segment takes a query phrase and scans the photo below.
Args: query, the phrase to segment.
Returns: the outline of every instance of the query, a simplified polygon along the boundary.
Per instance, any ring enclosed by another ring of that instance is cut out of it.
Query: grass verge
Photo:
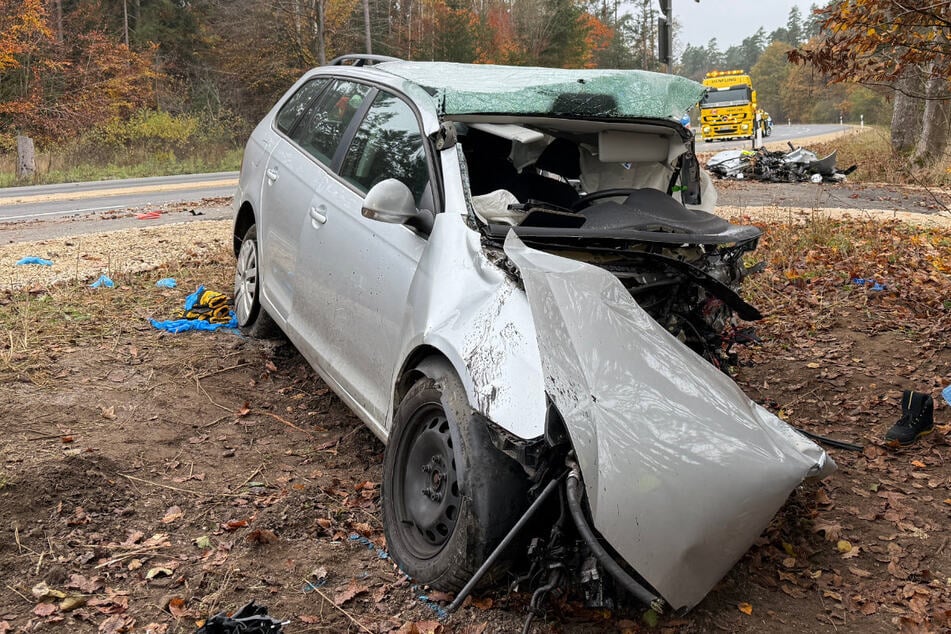
[[[235,171],[240,168],[243,150],[239,148],[229,148],[217,153],[208,153],[203,156],[188,156],[180,159],[174,156],[165,156],[143,157],[136,161],[134,157],[129,157],[125,160],[114,159],[104,164],[81,162],[73,165],[69,159],[47,155],[39,161],[38,171],[32,179],[27,180],[17,179],[12,166],[0,164],[0,187],[79,182],[184,174],[211,173],[229,171]]]
[[[44,384],[56,379],[50,372],[54,360],[63,353],[82,347],[115,347],[120,339],[133,332],[152,331],[158,334],[148,322],[148,318],[169,319],[183,304],[185,297],[203,283],[206,288],[229,292],[233,283],[234,256],[227,248],[219,246],[212,250],[190,254],[170,253],[150,270],[131,273],[118,272],[114,276],[115,288],[90,288],[86,279],[75,280],[37,287],[3,291],[0,297],[0,381],[16,380]],[[163,276],[177,279],[177,289],[156,288],[155,281]]]
[[[842,170],[854,164],[859,168],[848,177],[850,182],[863,182],[886,183],[932,187],[951,187],[951,152],[947,153],[942,161],[927,169],[913,168],[908,157],[895,153],[892,148],[888,129],[875,126],[868,126],[861,130],[840,136],[834,139],[821,141],[804,146],[821,156],[825,156],[833,151],[837,151],[837,166]]]
[[[796,321],[795,316],[809,313],[812,328],[821,330],[833,326],[842,310],[866,312],[870,328],[907,326],[921,331],[947,332],[951,322],[951,229],[915,226],[895,221],[835,219],[816,214],[803,222],[759,224],[764,231],[760,247],[753,255],[752,261],[766,260],[766,273],[753,276],[745,283],[744,292],[750,302],[762,308],[769,321]]]

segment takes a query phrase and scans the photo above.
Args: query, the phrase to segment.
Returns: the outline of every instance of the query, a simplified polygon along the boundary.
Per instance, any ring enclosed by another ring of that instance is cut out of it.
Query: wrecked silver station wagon
[[[737,292],[748,269],[742,260],[761,236],[756,227],[734,225],[712,214],[717,195],[694,155],[694,138],[678,118],[702,98],[704,87],[684,78],[638,71],[547,69],[403,61],[351,55],[302,76],[255,129],[246,148],[235,204],[235,303],[240,326],[254,336],[278,326],[341,399],[386,443],[382,495],[387,550],[416,582],[457,593],[455,608],[479,579],[498,579],[508,569],[521,588],[543,593],[564,584],[584,591],[589,601],[605,603],[618,590],[656,608],[690,609],[734,565],[803,478],[827,476],[835,465],[822,449],[745,396],[727,375],[731,346],[745,336],[739,322],[761,316]]]

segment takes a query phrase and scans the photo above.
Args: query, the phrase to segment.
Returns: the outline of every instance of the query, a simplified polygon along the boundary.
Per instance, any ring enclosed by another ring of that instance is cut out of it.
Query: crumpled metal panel
[[[829,475],[836,466],[822,449],[745,396],[732,380],[679,342],[642,310],[613,275],[598,267],[530,249],[511,231],[503,248],[521,274],[533,314],[548,394],[560,410],[577,453],[595,527],[620,555],[675,608],[689,608],[697,604],[749,548],[793,490],[807,477]]]
[[[421,345],[433,346],[445,354],[457,369],[473,408],[511,433],[525,439],[535,438],[543,434],[547,410],[543,380],[531,313],[526,297],[509,276],[487,259],[479,234],[466,226],[464,216],[450,213],[437,214],[431,235],[410,287],[402,332],[409,334],[402,346],[400,358],[407,358],[411,351]]]
[[[386,62],[375,65],[373,69],[384,71],[424,87],[431,93],[441,114],[449,115],[472,114],[571,114],[589,117],[644,117],[680,120],[682,114],[698,103],[707,88],[684,77],[637,70],[567,69],[424,62]]]

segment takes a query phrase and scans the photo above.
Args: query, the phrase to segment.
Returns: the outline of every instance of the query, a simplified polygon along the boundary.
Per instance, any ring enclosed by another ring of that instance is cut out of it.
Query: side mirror
[[[404,224],[416,218],[418,213],[413,195],[407,186],[398,180],[390,178],[382,181],[373,186],[366,195],[361,212],[364,217],[378,221],[396,224]]]

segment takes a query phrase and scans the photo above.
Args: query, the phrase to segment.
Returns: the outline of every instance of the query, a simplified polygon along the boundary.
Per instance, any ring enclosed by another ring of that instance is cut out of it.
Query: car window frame
[[[323,94],[332,83],[329,78],[319,75],[315,75],[301,84],[299,88],[288,95],[280,104],[275,111],[272,121],[272,129],[280,134],[287,136],[291,135],[300,123],[304,116]],[[304,104],[305,106],[285,132],[278,125],[278,117],[285,106],[299,93],[305,89],[308,85],[318,81],[324,81],[323,87],[311,96],[309,100]]]
[[[371,93],[372,97],[367,99],[368,103],[363,103],[354,120],[360,117],[352,131],[348,125],[349,142],[344,152],[338,157],[335,154],[335,171],[341,181],[346,183],[361,195],[366,196],[366,192],[362,191],[358,185],[350,181],[340,173],[346,158],[352,148],[358,131],[365,121],[377,98],[382,93],[390,95],[408,107],[416,121],[422,147],[424,152],[428,175],[428,182],[424,190],[433,185],[433,171],[430,166],[434,163],[433,158],[426,149],[428,142],[424,133],[421,118],[417,110],[413,108],[411,102],[403,98],[395,91],[379,88]],[[433,192],[434,203],[437,194]],[[336,162],[339,157],[339,163]]]
[[[437,159],[439,155],[432,146],[432,140],[425,133],[422,117],[419,109],[410,97],[397,88],[362,77],[356,77],[338,73],[320,73],[312,76],[307,80],[322,79],[329,79],[328,83],[311,101],[291,128],[285,133],[276,126],[276,113],[271,122],[271,129],[304,156],[326,171],[338,182],[362,198],[367,195],[339,174],[343,161],[353,142],[357,130],[363,121],[379,91],[385,91],[407,104],[415,117],[419,128],[422,143],[426,157],[429,179],[433,189],[433,205],[436,209],[432,210],[436,215],[443,212],[445,195],[442,170]],[[319,102],[319,98],[332,85],[334,80],[348,81],[365,85],[371,89],[349,123],[338,144],[329,166],[307,151],[291,137],[300,123]]]
[[[429,174],[429,181],[433,189],[433,213],[438,214],[442,213],[445,207],[445,185],[442,181],[443,175],[438,159],[439,155],[432,146],[432,139],[425,133],[422,116],[418,107],[407,94],[395,87],[371,79],[338,73],[318,73],[309,77],[307,81],[322,79],[329,80],[322,90],[317,93],[287,132],[277,127],[277,113],[297,91],[287,96],[271,118],[271,129],[304,156],[360,197],[367,196],[346,179],[340,176],[340,168],[357,132],[379,91],[386,91],[409,106],[415,116],[426,157],[427,170]],[[332,86],[335,80],[346,81],[362,84],[371,89],[342,134],[329,166],[302,147],[292,136],[297,128],[319,101],[321,96]]]

